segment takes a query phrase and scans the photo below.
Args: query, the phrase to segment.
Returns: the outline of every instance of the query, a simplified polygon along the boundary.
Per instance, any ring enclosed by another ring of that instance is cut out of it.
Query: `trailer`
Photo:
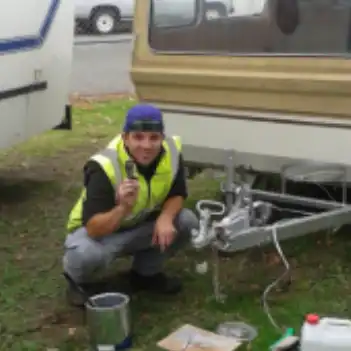
[[[0,149],[6,149],[51,129],[71,129],[71,110],[69,102],[69,93],[74,34],[74,3],[69,0],[12,0],[0,11],[0,114],[1,118],[0,127]]]

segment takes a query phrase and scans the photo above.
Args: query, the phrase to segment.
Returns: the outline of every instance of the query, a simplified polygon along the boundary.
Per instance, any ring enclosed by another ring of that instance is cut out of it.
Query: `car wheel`
[[[119,19],[118,13],[115,10],[111,9],[100,9],[96,11],[92,17],[92,24],[94,32],[101,35],[106,35],[114,33],[116,30]]]

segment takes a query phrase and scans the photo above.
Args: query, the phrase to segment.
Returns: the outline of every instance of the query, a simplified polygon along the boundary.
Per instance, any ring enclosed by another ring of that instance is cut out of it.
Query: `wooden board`
[[[237,350],[241,346],[241,342],[233,338],[228,338],[194,326],[189,324],[185,324],[162,340],[157,343],[157,346],[169,351],[217,351],[230,351]]]

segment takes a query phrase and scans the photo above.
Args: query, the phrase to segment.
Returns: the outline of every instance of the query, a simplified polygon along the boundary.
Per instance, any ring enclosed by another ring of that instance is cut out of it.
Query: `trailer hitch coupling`
[[[221,202],[210,200],[201,200],[197,203],[196,208],[200,218],[198,230],[194,229],[192,232],[192,244],[194,248],[198,250],[211,245],[222,251],[231,251],[231,243],[239,235],[243,235],[248,230],[253,227],[257,227],[266,225],[272,213],[272,204],[262,201],[253,201],[246,183],[244,186],[235,186],[236,201],[229,211],[226,206]]]

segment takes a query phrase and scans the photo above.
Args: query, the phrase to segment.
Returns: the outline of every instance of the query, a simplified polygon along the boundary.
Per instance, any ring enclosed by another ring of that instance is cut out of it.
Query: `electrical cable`
[[[290,270],[290,265],[285,255],[284,254],[277,237],[277,229],[276,227],[278,222],[272,226],[272,234],[273,242],[278,253],[285,267],[285,269],[284,273],[273,282],[267,286],[262,295],[262,302],[264,311],[271,323],[277,330],[281,331],[282,329],[276,322],[273,317],[270,311],[270,309],[267,300],[268,295],[272,289],[278,285],[280,281],[284,279],[285,276],[289,274]]]
[[[266,287],[263,293],[261,298],[263,306],[263,309],[269,320],[276,330],[282,331],[282,328],[277,324],[270,311],[270,308],[267,299],[268,295],[274,287],[275,288],[290,272],[290,265],[281,247],[277,234],[277,225],[287,219],[283,219],[278,221],[271,226],[272,240],[277,252],[279,255],[284,265],[285,270],[281,276],[280,276],[274,281]],[[312,213],[291,209],[285,208],[281,208],[277,206],[273,205],[273,208],[277,210],[298,213],[307,215]],[[318,186],[329,196],[331,200],[336,201],[324,186],[320,184],[315,184]]]

